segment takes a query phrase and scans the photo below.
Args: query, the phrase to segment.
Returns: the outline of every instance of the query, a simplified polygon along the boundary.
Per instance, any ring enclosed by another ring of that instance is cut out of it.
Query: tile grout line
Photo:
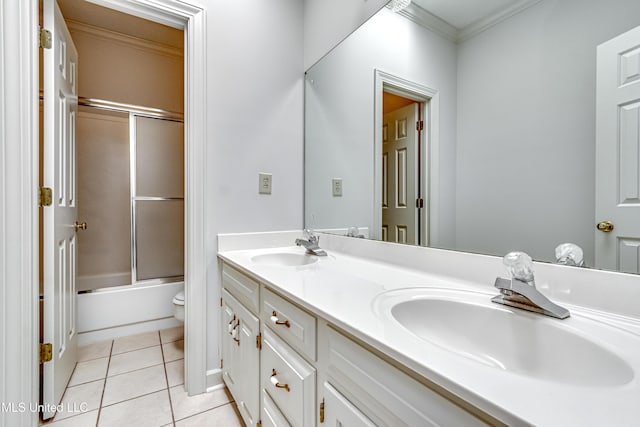
[[[223,407],[227,405],[232,405],[236,402],[233,400],[226,403],[221,404],[212,408],[199,412],[197,412],[181,419],[178,421],[182,421],[187,420],[206,413],[214,411]]]
[[[167,392],[169,400],[170,407],[172,420],[172,425],[175,426],[175,421],[176,423],[173,407],[168,379],[168,377],[164,352],[160,331],[158,331],[159,337],[161,343],[160,347],[162,355],[164,372],[165,372],[165,382],[167,386]]]
[[[160,362],[162,363],[156,363],[156,364],[138,368],[128,371],[121,372],[113,375],[108,375],[107,378],[112,378],[140,371],[146,369],[159,366],[164,364],[164,362]]]
[[[96,420],[96,427],[98,427],[100,419],[100,417],[102,409],[102,405],[106,388],[107,381],[109,369],[110,367],[111,358],[111,354],[113,350],[114,340],[112,340],[111,343],[111,347],[109,353],[109,359],[107,365],[107,371],[106,369],[102,392],[98,409],[98,412]]]
[[[69,385],[77,368],[78,363],[77,361],[73,369],[70,377],[65,386],[65,390],[61,396],[61,400],[60,404],[63,401],[69,387]],[[58,421],[60,421],[55,419],[57,412],[56,413],[55,412],[53,417],[46,421],[42,419],[42,412],[40,412],[39,421],[38,425],[41,426],[54,423]],[[69,418],[73,417],[74,416],[70,416]]]

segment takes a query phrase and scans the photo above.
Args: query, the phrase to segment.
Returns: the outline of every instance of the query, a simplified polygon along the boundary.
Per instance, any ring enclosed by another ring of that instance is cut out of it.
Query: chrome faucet
[[[504,256],[503,262],[511,274],[511,279],[507,279],[500,277],[496,278],[494,286],[500,290],[501,294],[491,299],[491,301],[497,303],[530,311],[561,319],[567,318],[571,315],[567,309],[553,303],[536,289],[532,266],[532,260],[526,253],[520,252],[512,252]]]
[[[304,234],[307,239],[296,238],[295,243],[296,245],[305,247],[306,253],[318,256],[326,256],[327,254],[324,250],[319,247],[319,238],[313,231],[309,229],[305,229]]]

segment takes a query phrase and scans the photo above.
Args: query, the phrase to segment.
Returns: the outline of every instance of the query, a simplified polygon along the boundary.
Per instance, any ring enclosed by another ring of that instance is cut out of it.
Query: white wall
[[[229,2],[201,1],[207,8],[207,87],[208,99],[207,160],[205,216],[207,220],[204,232],[207,256],[209,263],[207,276],[209,315],[207,320],[208,354],[208,369],[219,368],[218,345],[220,278],[217,257],[217,234],[222,233],[298,229],[302,228],[303,186],[303,6],[300,0],[240,0]],[[258,195],[258,172],[273,173],[272,195]]]
[[[456,246],[465,250],[486,253],[503,253],[517,249],[526,250],[536,259],[552,259],[555,245],[569,240],[583,247],[587,264],[593,265],[595,218],[595,107],[596,45],[638,25],[640,3],[636,0],[545,0],[537,5],[461,44],[458,59],[458,109]]]
[[[456,76],[456,47],[454,43],[384,8],[307,72],[306,82],[305,165],[305,225],[314,228],[337,228],[355,225],[373,225],[374,170],[374,132],[374,70],[378,69],[438,91],[440,98],[440,151],[439,155],[440,173],[438,210],[440,221],[439,231],[442,238],[437,245],[448,248],[453,244],[454,230]],[[343,178],[343,197],[333,197],[331,191],[331,178]],[[419,53],[414,49],[421,45]]]
[[[304,70],[308,69],[331,49],[385,5],[389,0],[304,0]]]

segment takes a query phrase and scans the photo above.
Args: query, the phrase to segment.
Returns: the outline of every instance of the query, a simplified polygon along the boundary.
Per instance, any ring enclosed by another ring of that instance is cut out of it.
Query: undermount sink
[[[279,252],[277,253],[271,253],[252,256],[251,261],[258,264],[262,264],[274,266],[289,267],[303,266],[314,263],[318,261],[318,257],[304,253]]]
[[[634,371],[623,359],[591,337],[588,331],[580,328],[586,320],[560,320],[491,303],[490,295],[474,292],[427,288],[415,288],[389,292],[380,296],[377,309],[418,337],[447,350],[487,366],[538,379],[583,386],[612,386],[626,384],[634,378]],[[609,328],[613,334],[623,333],[615,328],[598,324],[598,328]]]

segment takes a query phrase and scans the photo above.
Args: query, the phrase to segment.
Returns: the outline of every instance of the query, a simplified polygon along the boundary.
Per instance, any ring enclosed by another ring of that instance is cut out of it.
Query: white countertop
[[[329,249],[327,257],[319,257],[317,262],[301,267],[286,267],[254,263],[251,258],[260,254],[289,252],[302,254],[304,249],[292,246],[275,248],[223,250],[218,254],[220,258],[294,301],[308,310],[376,348],[393,359],[483,411],[509,425],[569,426],[574,425],[627,426],[640,424],[640,320],[563,303],[571,312],[571,317],[563,321],[527,312],[526,316],[539,316],[540,322],[563,322],[562,326],[576,330],[587,338],[593,337],[627,362],[636,374],[625,384],[602,386],[559,382],[552,379],[539,379],[485,365],[420,338],[387,317],[380,315],[380,294],[398,289],[420,287],[464,290],[486,295],[487,300],[498,293],[490,282],[485,284],[398,265],[360,257]],[[561,352],[560,348],[548,348],[548,352]],[[608,369],[605,365],[593,369]]]

